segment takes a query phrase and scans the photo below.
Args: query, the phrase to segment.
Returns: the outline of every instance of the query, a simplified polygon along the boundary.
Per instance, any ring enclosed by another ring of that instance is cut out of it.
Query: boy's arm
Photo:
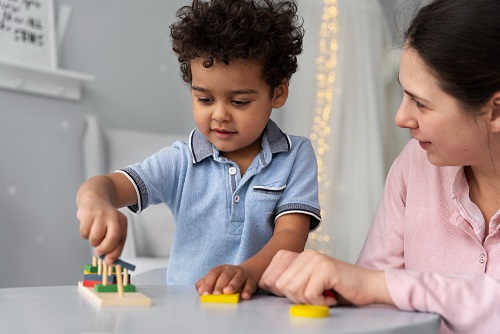
[[[76,198],[77,209],[77,217],[80,222],[80,233],[82,237],[89,240],[90,245],[96,247],[95,251],[97,255],[106,254],[106,262],[111,264],[119,257],[123,249],[125,241],[127,229],[127,223],[126,218],[117,208],[136,204],[137,200],[136,192],[134,187],[127,177],[120,173],[111,174],[93,177],[85,181],[78,190]]]
[[[295,213],[291,213],[279,217],[276,221],[273,235],[266,245],[255,255],[244,262],[240,266],[247,269],[255,282],[259,282],[262,275],[276,253],[280,250],[287,250],[295,252],[303,252],[307,240],[310,227],[311,216],[305,214]]]
[[[213,293],[213,294],[241,292],[241,299],[249,299],[256,292],[259,280],[274,256],[279,250],[283,249],[298,252],[303,251],[306,243],[309,231],[311,218],[308,214],[291,213],[279,217],[276,221],[273,235],[266,245],[255,255],[238,266],[230,265],[222,265],[214,268],[204,277],[196,283],[196,288],[200,294]]]

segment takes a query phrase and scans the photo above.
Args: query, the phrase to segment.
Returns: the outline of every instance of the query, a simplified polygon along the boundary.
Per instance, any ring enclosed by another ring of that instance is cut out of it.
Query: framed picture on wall
[[[55,23],[54,0],[0,0],[0,60],[6,62],[20,63],[30,66],[49,68],[57,68],[57,51],[55,31]]]

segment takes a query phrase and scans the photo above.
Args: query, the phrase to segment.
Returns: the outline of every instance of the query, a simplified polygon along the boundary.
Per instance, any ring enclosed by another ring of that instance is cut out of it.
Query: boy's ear
[[[286,81],[282,81],[278,86],[274,88],[273,101],[273,108],[278,108],[282,107],[285,103],[288,97],[288,82]]]
[[[490,101],[491,112],[490,121],[491,130],[496,133],[500,133],[500,92],[496,92]]]

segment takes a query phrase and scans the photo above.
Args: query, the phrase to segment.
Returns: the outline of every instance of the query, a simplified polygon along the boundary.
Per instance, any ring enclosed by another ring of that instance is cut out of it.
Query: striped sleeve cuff
[[[298,213],[305,214],[311,216],[310,227],[310,231],[312,231],[319,227],[321,220],[320,209],[307,205],[299,203],[290,203],[279,207],[275,212],[275,221],[280,217],[286,214],[294,213]]]
[[[126,207],[130,212],[134,214],[138,214],[147,207],[148,200],[148,196],[145,184],[135,170],[129,167],[123,169],[117,170],[114,172],[120,173],[126,176],[130,181],[134,187],[136,192],[137,200],[137,204]]]

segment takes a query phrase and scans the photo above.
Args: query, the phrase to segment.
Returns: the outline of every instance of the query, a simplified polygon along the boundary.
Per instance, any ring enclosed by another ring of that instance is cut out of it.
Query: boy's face
[[[288,85],[284,83],[275,88],[272,97],[270,87],[264,80],[262,76],[262,64],[243,59],[231,59],[228,65],[214,61],[213,66],[209,68],[202,67],[204,59],[197,58],[191,61],[192,82],[191,87],[194,120],[198,128],[204,135],[225,157],[234,161],[250,156],[252,158],[260,151],[261,135],[268,121],[273,108],[278,108],[284,105],[288,94]]]

